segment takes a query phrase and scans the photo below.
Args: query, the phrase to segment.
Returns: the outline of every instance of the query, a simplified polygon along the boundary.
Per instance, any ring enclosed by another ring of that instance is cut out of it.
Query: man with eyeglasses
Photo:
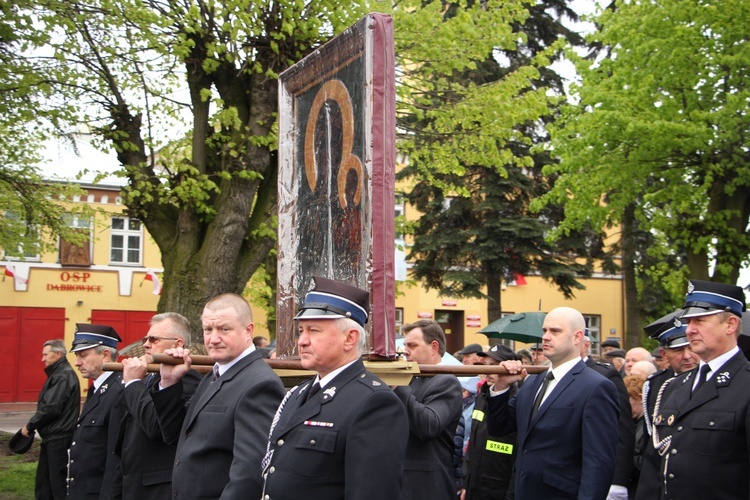
[[[169,312],[156,315],[151,319],[149,332],[142,340],[145,354],[138,358],[123,359],[123,379],[125,387],[120,405],[121,423],[115,453],[121,457],[121,467],[114,486],[115,498],[144,500],[170,498],[171,494],[172,469],[177,443],[165,443],[151,394],[159,389],[160,373],[147,374],[147,365],[153,362],[153,354],[162,353],[168,349],[178,347],[188,348],[190,341],[190,325],[188,319],[179,314]],[[183,380],[183,397],[187,400],[195,391],[200,380],[198,372],[191,369]]]

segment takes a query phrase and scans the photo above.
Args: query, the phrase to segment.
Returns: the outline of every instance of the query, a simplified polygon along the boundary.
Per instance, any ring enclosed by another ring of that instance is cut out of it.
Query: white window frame
[[[129,266],[141,266],[143,261],[143,223],[137,219],[124,216],[112,216],[110,223],[110,248],[109,257],[110,265]],[[138,250],[138,260],[132,262],[128,260],[128,253],[133,250]],[[114,247],[114,236],[121,236],[123,241],[122,247]],[[117,219],[123,219],[123,229],[114,229],[114,221]],[[137,248],[129,246],[129,239],[132,237],[138,237],[138,243]],[[113,254],[116,249],[122,251],[122,260],[115,260]],[[137,221],[139,225],[139,230],[129,229],[131,221]]]

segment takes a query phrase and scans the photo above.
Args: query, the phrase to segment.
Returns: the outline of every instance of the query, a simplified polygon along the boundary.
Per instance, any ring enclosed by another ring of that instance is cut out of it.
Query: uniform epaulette
[[[373,390],[377,390],[382,387],[387,387],[384,382],[377,377],[373,374],[368,372],[364,372],[357,377],[357,381],[368,387]]]

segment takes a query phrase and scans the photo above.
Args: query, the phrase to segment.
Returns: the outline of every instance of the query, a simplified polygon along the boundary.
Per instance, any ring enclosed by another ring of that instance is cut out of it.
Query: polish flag
[[[522,274],[518,273],[514,273],[514,280],[516,285],[527,285],[525,278]]]
[[[153,295],[160,295],[162,288],[161,283],[155,272],[148,270],[145,277],[144,276],[144,281],[152,281],[154,286]]]
[[[17,284],[23,285],[28,283],[28,279],[18,276],[17,276],[15,267],[12,263],[7,263],[4,272],[5,276],[13,277]]]

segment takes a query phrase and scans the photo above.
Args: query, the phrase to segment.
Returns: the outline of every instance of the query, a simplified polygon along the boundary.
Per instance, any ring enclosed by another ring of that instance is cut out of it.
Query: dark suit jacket
[[[635,446],[635,425],[633,420],[629,394],[620,373],[612,365],[595,361],[589,356],[586,361],[586,365],[601,374],[612,382],[618,391],[619,399],[618,437],[614,477],[611,483],[628,488],[630,484]]]
[[[268,434],[273,416],[284,394],[284,389],[280,379],[262,359],[260,352],[255,351],[238,362],[213,383],[211,372],[202,379],[195,393],[186,405],[183,401],[184,382],[179,383],[152,394],[166,443],[178,441],[172,476],[173,495],[179,499],[217,498],[228,499],[259,499],[262,493],[261,460],[265,453]]]
[[[120,457],[119,472],[116,479],[112,498],[130,500],[158,500],[172,497],[172,471],[177,443],[166,444],[151,393],[158,391],[159,374],[154,374],[153,378],[148,377],[143,383],[135,382],[125,387],[119,404],[121,416],[120,427],[115,453]],[[192,369],[183,380],[183,396],[186,401],[193,395],[202,377]]]
[[[671,435],[671,443],[668,453],[661,459],[662,483],[665,479],[664,470],[666,466],[666,491],[661,491],[661,498],[693,498],[702,494],[714,500],[750,498],[750,364],[742,353],[738,352],[704,383],[695,393],[691,394],[693,382],[698,373],[698,368],[677,377],[665,390],[661,405],[654,419],[661,440]]]
[[[644,413],[644,427],[642,447],[642,457],[640,473],[635,490],[635,500],[652,500],[658,498],[662,488],[661,481],[661,475],[659,469],[661,458],[653,445],[651,436],[646,425],[646,421],[651,422],[657,396],[662,385],[669,379],[675,376],[673,370],[669,369],[659,371],[649,376],[643,385],[643,396],[646,402]]]
[[[439,375],[432,377],[414,377],[409,386],[396,388],[394,392],[401,400],[406,408],[409,421],[409,435],[404,472],[403,489],[403,500],[439,499],[455,499],[457,489],[454,478],[453,459],[454,443],[453,439],[462,411],[462,388],[457,378],[452,375]]]
[[[489,398],[489,433],[500,435],[517,430],[517,453],[515,483],[516,499],[564,499],[601,500],[606,498],[614,473],[619,409],[617,391],[612,382],[593,370],[587,368],[581,359],[555,386],[532,420],[531,415],[534,398],[545,376],[539,375],[529,377],[515,397],[509,400],[508,393]]]
[[[362,362],[358,360],[339,374],[324,388],[305,402],[313,379],[301,383],[288,399],[270,439],[272,454],[267,470],[265,492],[272,500],[337,500],[399,500],[408,429],[408,421],[402,404],[387,385],[374,375],[366,371]]]
[[[76,500],[83,499],[109,499],[119,459],[113,452],[119,430],[119,421],[112,418],[112,411],[120,397],[123,389],[120,373],[112,373],[94,394],[88,397],[82,409],[70,449],[68,496]]]

